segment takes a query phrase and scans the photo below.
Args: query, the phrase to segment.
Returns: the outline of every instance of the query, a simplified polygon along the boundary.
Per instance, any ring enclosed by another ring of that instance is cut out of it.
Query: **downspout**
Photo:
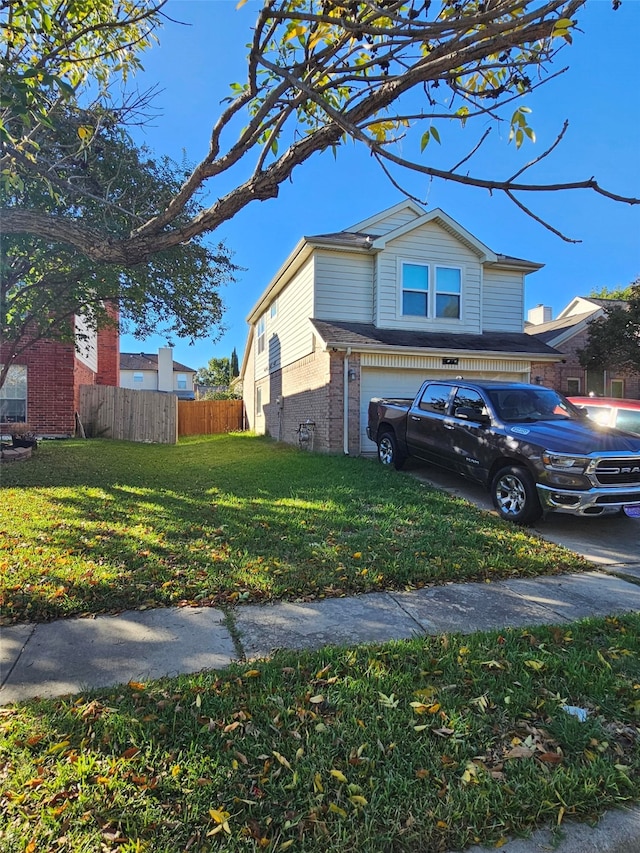
[[[349,382],[349,357],[351,353],[351,347],[347,347],[343,363],[343,450],[345,455],[349,455],[349,394],[348,390]]]

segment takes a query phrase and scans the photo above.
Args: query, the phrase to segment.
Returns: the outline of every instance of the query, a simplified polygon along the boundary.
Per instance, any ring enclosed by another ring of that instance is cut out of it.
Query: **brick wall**
[[[581,395],[586,395],[591,389],[587,387],[587,372],[579,363],[578,350],[583,349],[587,343],[588,329],[585,329],[562,344],[555,346],[565,356],[565,363],[560,362],[552,364],[531,362],[531,380],[535,381],[537,377],[541,377],[541,384],[554,388],[564,394],[568,392],[567,379],[580,379]],[[608,385],[605,389],[605,396],[610,395],[610,379],[624,379],[624,397],[632,399],[640,399],[640,374],[613,370],[607,372]]]
[[[119,329],[118,325],[119,313],[116,307],[109,305],[108,312],[114,321],[113,325],[98,330],[97,339],[98,361],[98,369],[95,384],[113,386],[118,387],[120,382],[119,351]]]
[[[75,427],[74,387],[75,365],[74,345],[41,341],[34,344],[24,353],[13,360],[12,364],[27,365],[27,419],[33,430],[40,435],[73,435]],[[0,360],[3,356],[3,348],[0,347]],[[8,348],[4,347],[4,352],[8,355]]]

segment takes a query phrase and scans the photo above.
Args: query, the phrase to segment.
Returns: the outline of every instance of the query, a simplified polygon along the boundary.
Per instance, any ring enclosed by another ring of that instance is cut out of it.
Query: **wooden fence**
[[[79,418],[88,437],[101,437],[134,441],[175,444],[178,436],[178,399],[174,394],[128,389],[116,387],[86,385],[80,387]]]
[[[243,400],[212,400],[190,401],[179,400],[178,405],[178,436],[224,433],[243,429]]]

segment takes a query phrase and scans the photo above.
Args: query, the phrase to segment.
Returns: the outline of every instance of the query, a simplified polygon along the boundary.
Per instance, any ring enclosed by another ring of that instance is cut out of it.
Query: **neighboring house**
[[[344,231],[301,239],[248,316],[250,330],[240,375],[249,428],[287,442],[299,442],[317,450],[358,454],[375,450],[365,433],[369,399],[374,396],[413,397],[426,376],[530,380],[531,362],[553,362],[561,357],[554,349],[523,333],[525,276],[542,265],[495,253],[439,209],[427,212],[412,201],[405,201]]]
[[[157,354],[133,353],[120,353],[120,387],[141,390],[151,390],[172,393],[176,394],[179,398],[193,400],[195,396],[194,391],[195,370],[173,360],[173,350],[169,347],[160,347]]]
[[[6,381],[0,392],[0,434],[2,430],[1,423],[26,421],[38,436],[55,437],[67,437],[75,434],[76,417],[79,407],[79,389],[81,385],[106,385],[117,386],[119,382],[119,333],[116,325],[89,333],[81,317],[75,317],[76,345],[43,340],[33,344],[12,362]],[[9,349],[0,345],[0,364]]]
[[[532,374],[536,380],[565,394],[576,396],[590,394],[623,398],[640,399],[640,373],[616,370],[587,370],[581,366],[578,353],[587,343],[589,322],[605,315],[608,308],[627,305],[624,300],[589,297],[575,297],[554,321],[552,317],[551,308],[541,305],[529,311],[525,331],[539,342],[548,344],[563,354],[562,362],[553,363],[533,363]]]

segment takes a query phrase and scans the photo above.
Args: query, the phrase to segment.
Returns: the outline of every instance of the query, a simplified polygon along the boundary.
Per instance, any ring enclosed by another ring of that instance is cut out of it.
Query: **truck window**
[[[419,404],[419,410],[441,414],[445,414],[448,406],[448,402],[454,387],[450,385],[435,384],[427,386],[421,397]]]
[[[487,415],[488,413],[485,402],[481,395],[477,392],[473,390],[459,388],[454,399],[453,410],[454,417],[459,407],[468,407],[473,409],[480,415]]]

